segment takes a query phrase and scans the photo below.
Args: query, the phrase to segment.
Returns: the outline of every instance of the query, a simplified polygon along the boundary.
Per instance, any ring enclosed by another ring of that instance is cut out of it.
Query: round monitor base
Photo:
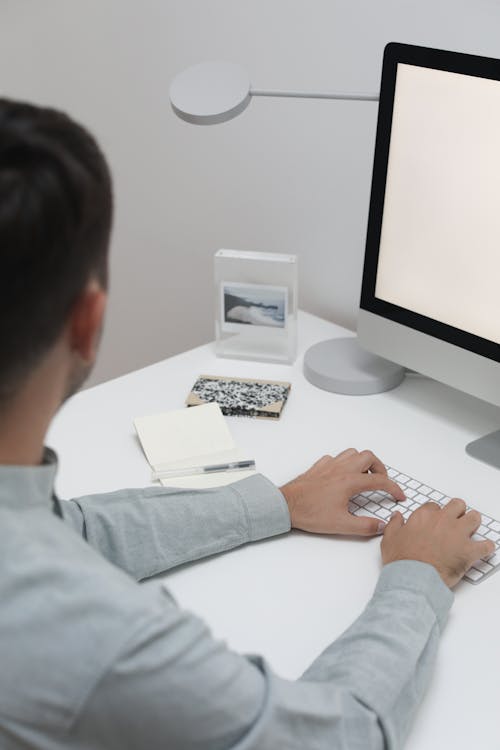
[[[365,395],[383,392],[396,387],[402,382],[406,369],[375,355],[361,348],[356,337],[349,337],[326,340],[318,343],[309,348],[304,356],[303,370],[306,379],[314,385],[325,390],[341,394],[352,395]]]
[[[474,458],[482,461],[496,468],[500,468],[500,430],[491,433],[483,437],[470,442],[465,449],[468,454]]]

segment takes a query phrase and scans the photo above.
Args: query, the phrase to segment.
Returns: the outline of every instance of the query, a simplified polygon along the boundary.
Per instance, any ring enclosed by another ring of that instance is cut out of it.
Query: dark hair
[[[94,139],[86,130],[61,112],[0,98],[0,403],[11,396],[33,368],[56,341],[63,328],[73,304],[89,279],[94,275],[105,288],[107,282],[107,256],[112,216],[112,195],[111,178],[105,159]]]

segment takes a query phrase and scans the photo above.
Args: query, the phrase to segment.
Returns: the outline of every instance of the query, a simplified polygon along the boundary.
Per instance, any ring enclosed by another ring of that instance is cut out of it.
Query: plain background
[[[187,0],[0,0],[0,78],[2,95],[63,108],[93,131],[108,156],[115,179],[116,212],[111,261],[112,293],[100,360],[91,382],[97,383],[213,339],[213,255],[219,247],[299,254],[300,307],[351,328],[355,327],[361,276],[377,109],[376,103],[257,99],[236,121],[203,129],[178,120],[169,108],[168,91],[171,79],[187,66],[205,60],[226,59],[246,66],[254,87],[378,92],[382,53],[387,41],[399,41],[500,57],[500,3],[493,0]]]

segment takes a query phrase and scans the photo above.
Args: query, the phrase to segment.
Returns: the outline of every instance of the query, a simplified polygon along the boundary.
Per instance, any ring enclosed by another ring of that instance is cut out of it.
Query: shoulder
[[[130,639],[153,621],[179,618],[179,611],[159,582],[141,585],[104,559],[58,518],[38,509],[9,513],[2,509],[0,513],[0,598],[3,604],[0,622],[0,738],[2,726],[23,723],[58,732],[71,723],[95,685]]]

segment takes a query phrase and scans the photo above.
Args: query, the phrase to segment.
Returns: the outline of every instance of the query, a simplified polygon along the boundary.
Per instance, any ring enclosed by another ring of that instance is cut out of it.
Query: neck
[[[2,412],[0,436],[0,465],[38,465],[42,461],[44,437],[48,426],[48,421],[42,420],[36,415],[28,421],[26,411],[22,408],[18,408],[17,403],[14,408],[9,408],[6,414]]]
[[[64,393],[63,380],[54,376],[54,371],[49,362],[44,362],[38,369],[22,386],[12,399],[2,407],[0,414],[0,465],[39,465],[42,461],[45,436],[50,423],[62,400]]]

